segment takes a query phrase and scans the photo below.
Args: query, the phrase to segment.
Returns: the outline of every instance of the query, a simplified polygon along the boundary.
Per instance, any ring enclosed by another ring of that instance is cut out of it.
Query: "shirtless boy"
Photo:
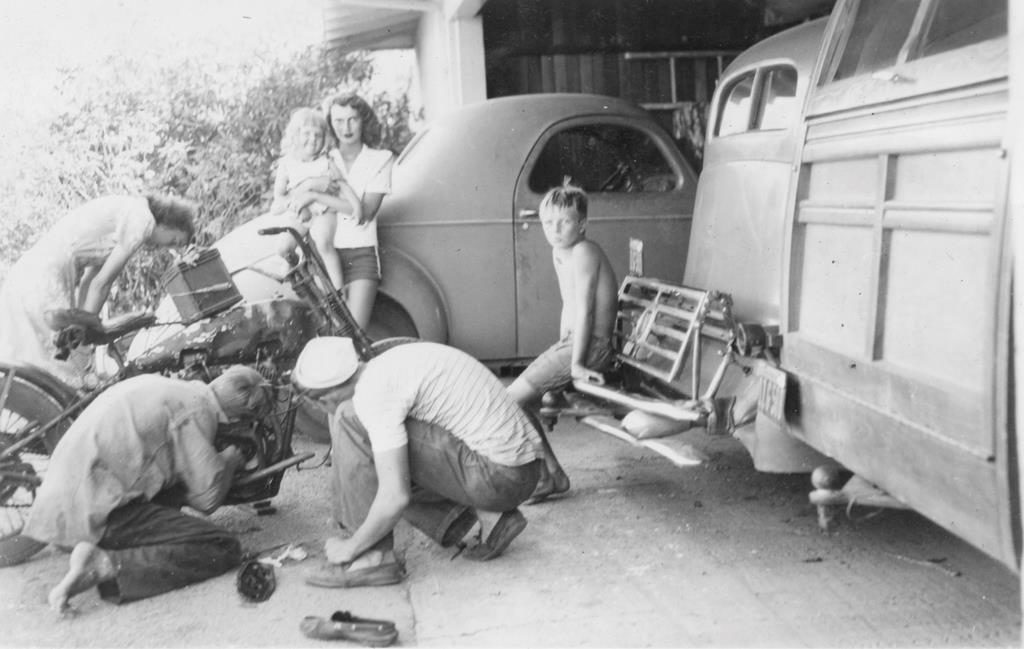
[[[608,258],[599,246],[585,237],[587,221],[587,197],[583,189],[567,183],[548,191],[540,203],[540,218],[545,236],[552,247],[552,256],[562,300],[559,340],[531,363],[508,389],[512,397],[526,410],[534,411],[543,393],[562,388],[573,380],[582,379],[604,384],[601,372],[613,357],[611,338],[617,310],[617,280]],[[569,489],[569,480],[544,437],[545,467],[533,498],[534,502]]]

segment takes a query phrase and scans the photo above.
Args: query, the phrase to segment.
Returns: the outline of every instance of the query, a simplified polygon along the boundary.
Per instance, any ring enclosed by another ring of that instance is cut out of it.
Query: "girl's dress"
[[[46,324],[45,315],[48,310],[76,307],[76,290],[87,266],[101,267],[117,244],[133,254],[152,233],[156,225],[145,197],[110,196],[92,200],[67,214],[37,241],[11,268],[0,290],[0,359],[29,363],[46,369],[73,387],[80,387],[90,360],[84,350],[65,361],[55,360],[54,331]]]
[[[389,150],[375,149],[364,145],[351,167],[347,169],[339,151],[335,149],[330,153],[338,169],[342,171],[347,182],[360,199],[367,193],[388,194],[391,189],[391,168],[390,163],[394,156]],[[334,241],[335,247],[341,249],[371,247],[376,248],[378,244],[376,217],[360,225],[354,217],[346,218],[339,216]]]
[[[330,160],[328,156],[322,155],[310,161],[304,161],[286,156],[279,158],[279,164],[284,170],[288,179],[287,190],[290,192],[303,182],[310,179],[330,176]],[[307,206],[311,213],[318,215],[329,211],[328,207],[318,202],[313,202]]]

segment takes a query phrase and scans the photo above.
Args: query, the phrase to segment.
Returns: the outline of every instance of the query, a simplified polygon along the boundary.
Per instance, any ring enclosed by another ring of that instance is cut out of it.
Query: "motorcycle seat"
[[[80,331],[82,338],[81,342],[89,344],[108,344],[134,331],[150,326],[156,322],[156,316],[152,312],[144,311],[131,312],[103,321],[96,315],[84,310],[75,308],[63,308],[47,311],[45,317],[48,325],[56,331],[60,332],[70,328]]]

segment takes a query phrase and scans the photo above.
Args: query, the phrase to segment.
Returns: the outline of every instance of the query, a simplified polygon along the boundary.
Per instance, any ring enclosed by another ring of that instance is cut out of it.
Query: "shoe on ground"
[[[387,620],[377,620],[357,617],[346,611],[337,611],[328,619],[315,616],[307,616],[300,622],[300,630],[307,637],[323,640],[345,640],[373,647],[389,646],[397,639],[398,633],[395,623]]]

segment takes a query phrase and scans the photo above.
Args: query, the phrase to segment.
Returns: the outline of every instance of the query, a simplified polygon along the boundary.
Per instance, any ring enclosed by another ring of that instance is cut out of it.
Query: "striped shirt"
[[[540,437],[521,409],[509,396],[501,381],[485,366],[464,352],[448,346],[425,341],[396,346],[368,362],[358,381],[353,398],[354,412],[366,429],[374,452],[407,446],[408,438],[404,420],[411,418],[444,427],[473,450],[494,462],[506,466],[520,466],[542,457]]]

